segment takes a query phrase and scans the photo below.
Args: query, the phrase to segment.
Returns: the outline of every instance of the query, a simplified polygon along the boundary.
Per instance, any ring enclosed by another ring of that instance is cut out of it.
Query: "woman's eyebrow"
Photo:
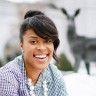
[[[32,38],[37,39],[39,37],[35,36],[31,36],[28,38]]]

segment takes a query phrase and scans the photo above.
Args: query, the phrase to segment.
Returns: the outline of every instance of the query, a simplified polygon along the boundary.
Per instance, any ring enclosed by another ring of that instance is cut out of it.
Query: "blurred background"
[[[83,45],[85,45],[86,44],[85,41],[88,39],[90,41],[89,45],[87,40],[87,45],[90,46],[93,45],[87,50],[93,50],[88,53],[88,54],[92,53],[88,58],[86,61],[92,61],[90,65],[91,65],[90,70],[90,74],[96,75],[96,62],[92,62],[96,60],[90,60],[91,56],[93,58],[95,59],[95,55],[92,56],[92,54],[96,52],[96,47],[93,47],[96,46],[96,23],[96,0],[0,0],[0,65],[2,66],[9,61],[13,59],[18,55],[21,54],[20,48],[19,45],[19,27],[21,23],[23,20],[24,14],[29,10],[40,10],[42,11],[54,21],[59,32],[60,41],[61,41],[60,45],[57,51],[57,53],[60,59],[60,63],[61,65],[57,67],[63,72],[63,74],[71,73],[74,71],[74,67],[76,58],[75,58],[73,53],[71,49],[74,45],[74,43],[71,44],[72,45],[70,48],[70,42],[69,44],[68,38],[68,24],[71,24],[73,27],[73,29],[76,28],[75,32],[77,37],[80,36],[80,38],[85,37],[81,40],[86,40],[84,41]],[[78,69],[78,74],[79,72],[82,73],[87,74],[87,71],[84,64],[84,60],[81,59],[81,57],[79,57],[80,65]],[[80,12],[79,12],[77,17],[75,19],[75,15],[74,15],[77,9],[79,9]],[[70,23],[71,19],[67,18],[69,15],[74,17],[74,20],[71,22]],[[79,50],[76,51],[79,51],[75,54],[83,53]],[[66,11],[62,12],[61,10],[63,7]],[[82,96],[90,96],[88,95],[79,95]],[[92,96],[96,96],[96,92],[95,95],[89,95]],[[79,41],[79,39],[75,39],[78,41]],[[83,50],[80,46],[77,48],[81,48]],[[72,96],[76,96],[74,95],[69,95]],[[75,41],[73,39],[73,42],[75,42]],[[72,35],[71,33],[70,37]],[[94,40],[92,41],[92,42],[90,40]],[[65,72],[66,70],[67,72],[67,73]],[[70,90],[69,94],[71,92]],[[67,11],[67,16],[66,14]],[[73,26],[72,24],[73,22]],[[74,24],[75,22],[75,26]],[[92,43],[93,42],[94,41],[94,43]],[[80,42],[76,42],[78,43]]]
[[[75,59],[74,57],[68,41],[67,34],[68,26],[67,26],[69,21],[67,19],[65,14],[63,14],[61,10],[55,9],[53,5],[54,5],[60,9],[61,8],[65,8],[68,14],[73,15],[78,8],[80,9],[80,11],[78,15],[75,19],[76,34],[79,36],[84,36],[87,38],[96,38],[96,26],[95,28],[96,22],[96,0],[0,0],[0,61],[4,63],[3,64],[7,63],[4,61],[8,61],[7,62],[15,57],[15,55],[19,55],[20,53],[17,51],[20,50],[19,45],[19,37],[18,39],[19,31],[19,27],[21,22],[22,22],[24,15],[27,10],[35,10],[37,9],[42,11],[52,19],[56,25],[59,32],[60,41],[61,41],[60,45],[57,51],[58,56],[64,53],[65,56],[69,63],[74,67]],[[83,60],[81,60],[81,63],[83,63],[79,66],[83,66],[84,64]],[[94,66],[94,64],[91,65]],[[86,73],[86,70],[85,71]]]

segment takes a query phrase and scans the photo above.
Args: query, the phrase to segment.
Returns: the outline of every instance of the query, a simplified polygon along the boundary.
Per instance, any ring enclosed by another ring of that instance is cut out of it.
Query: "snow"
[[[76,73],[71,73],[73,74],[65,75],[64,78],[65,82],[68,94],[70,95],[68,96],[96,96],[96,77],[94,76],[90,76],[86,74]]]
[[[64,79],[68,94],[70,95],[68,96],[96,96],[96,65],[92,63],[93,64],[89,64],[91,65],[90,71],[90,75],[87,75],[87,74],[84,64],[81,64],[81,65],[78,72],[77,73],[71,72],[67,72],[67,74],[64,74],[64,78],[63,76]]]

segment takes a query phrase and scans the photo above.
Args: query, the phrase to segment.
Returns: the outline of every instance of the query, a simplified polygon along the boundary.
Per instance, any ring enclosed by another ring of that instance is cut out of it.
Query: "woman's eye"
[[[31,44],[36,44],[38,42],[34,41],[30,41]]]
[[[47,40],[48,43],[53,43],[53,40],[49,39],[51,40]]]

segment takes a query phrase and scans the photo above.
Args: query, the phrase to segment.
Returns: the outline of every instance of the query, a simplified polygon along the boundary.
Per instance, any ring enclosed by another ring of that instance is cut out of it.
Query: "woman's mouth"
[[[36,54],[38,55],[33,55],[36,61],[40,61],[45,62],[47,59],[48,61],[48,54]]]

